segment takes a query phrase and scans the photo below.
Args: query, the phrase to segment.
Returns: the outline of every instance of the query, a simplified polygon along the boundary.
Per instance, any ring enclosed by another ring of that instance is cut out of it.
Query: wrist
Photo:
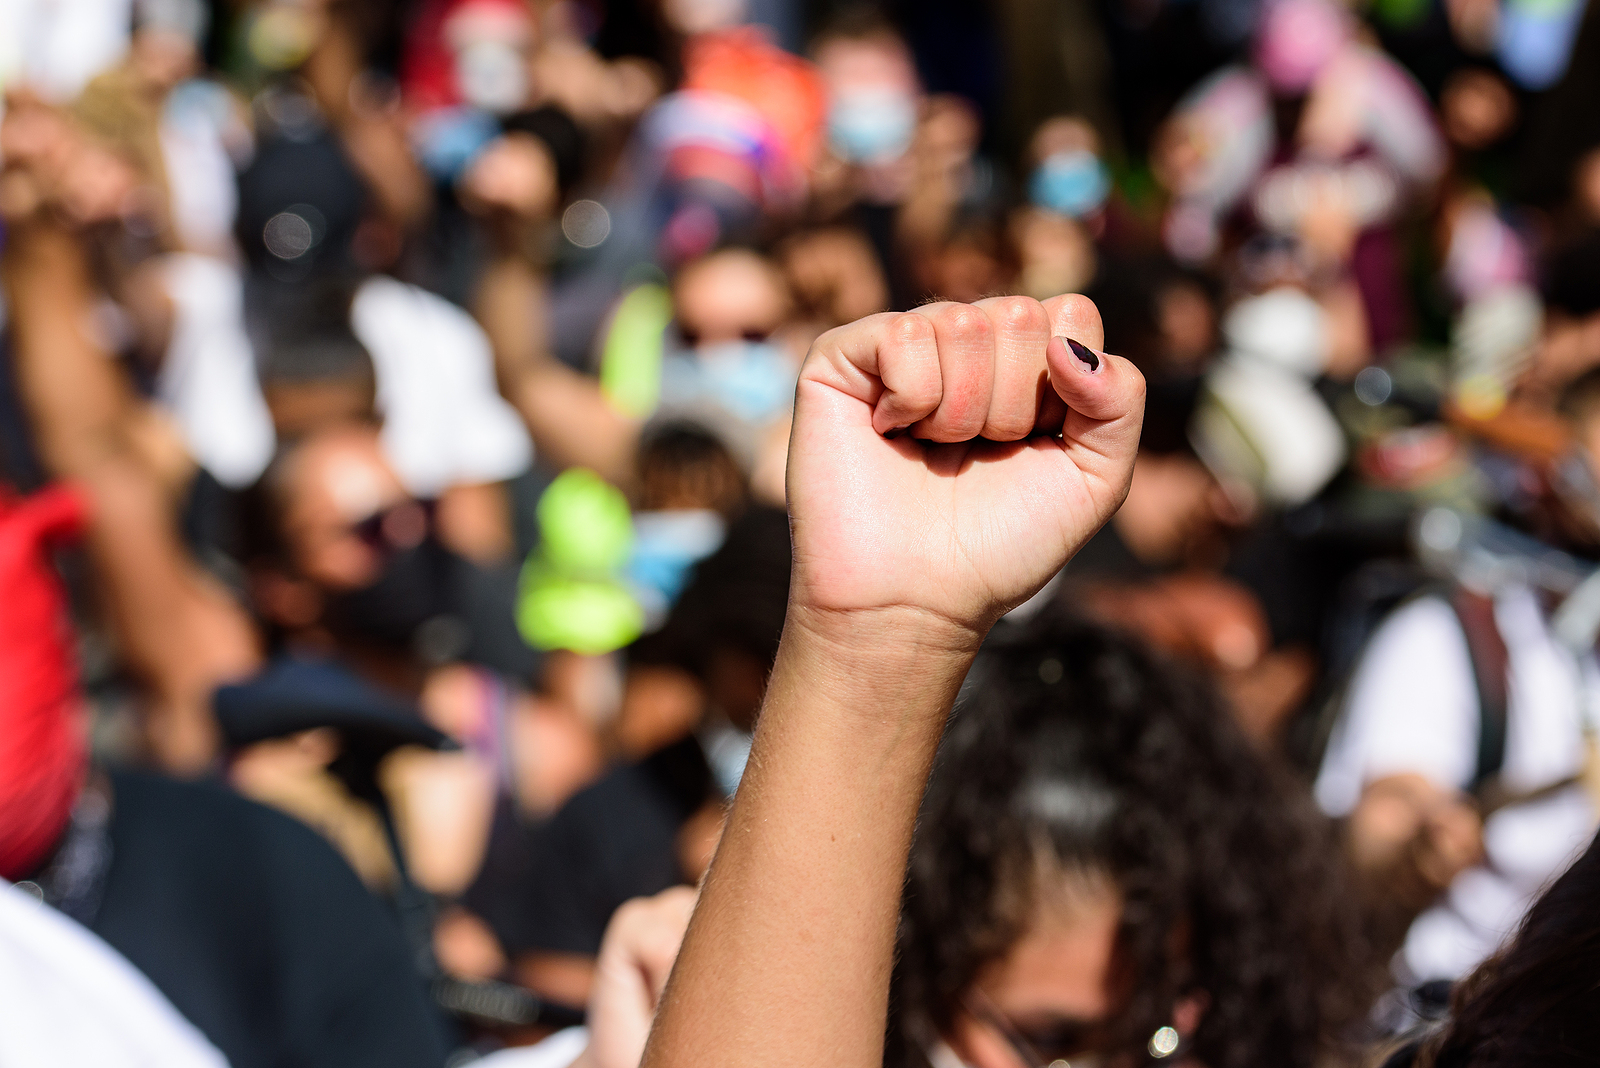
[[[968,624],[914,605],[840,609],[809,604],[800,598],[792,598],[786,614],[782,642],[827,656],[830,661],[855,672],[896,674],[910,668],[939,673],[957,672],[965,674],[990,628]]]
[[[902,607],[840,611],[791,603],[769,686],[763,720],[785,708],[801,709],[810,729],[822,728],[863,743],[882,732],[884,743],[897,748],[909,742],[918,748],[936,741],[982,639],[980,634],[923,610]]]

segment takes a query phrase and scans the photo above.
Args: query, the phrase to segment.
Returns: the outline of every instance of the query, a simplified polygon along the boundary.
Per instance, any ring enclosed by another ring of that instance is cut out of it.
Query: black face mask
[[[400,653],[414,653],[429,661],[443,661],[459,654],[465,627],[461,619],[457,594],[463,563],[430,534],[416,546],[391,552],[376,581],[364,587],[329,595],[323,621],[338,639]]]

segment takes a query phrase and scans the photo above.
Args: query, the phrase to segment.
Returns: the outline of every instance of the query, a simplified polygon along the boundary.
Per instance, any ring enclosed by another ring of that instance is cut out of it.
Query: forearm
[[[545,355],[543,308],[545,297],[543,280],[535,268],[520,256],[509,252],[498,257],[483,274],[474,306],[475,314],[491,341],[500,391],[518,411],[542,456],[554,466],[586,465],[614,482],[625,483],[631,476],[638,425],[612,408],[596,382]]]
[[[31,222],[10,228],[0,269],[10,314],[12,351],[17,387],[32,425],[34,442],[47,469],[57,477],[80,479],[126,447],[125,432],[132,404],[126,384],[91,331],[94,291],[85,255],[75,235],[48,222]]]
[[[222,589],[201,573],[182,545],[167,489],[136,446],[135,422],[149,414],[133,396],[115,363],[88,328],[96,294],[77,236],[48,223],[34,222],[12,229],[3,262],[18,386],[42,457],[51,475],[77,483],[91,502],[89,552],[97,573],[97,587],[124,661],[150,689],[149,735],[153,754],[164,767],[187,771],[202,769],[216,747],[208,700],[216,683],[248,673],[258,657],[248,620]]]
[[[919,802],[949,708],[975,652],[975,635],[911,610],[890,609],[861,625],[790,611],[751,759],[652,1035],[644,1062],[657,1068],[778,1065],[876,1068],[881,1063],[890,971],[904,869]]]

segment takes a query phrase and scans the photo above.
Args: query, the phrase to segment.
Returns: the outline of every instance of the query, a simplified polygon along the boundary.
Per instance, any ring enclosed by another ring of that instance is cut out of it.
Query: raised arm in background
[[[515,250],[498,251],[483,273],[473,304],[474,314],[490,339],[501,392],[522,417],[541,456],[554,467],[589,466],[615,484],[626,485],[631,480],[640,423],[620,413],[606,399],[597,380],[567,367],[549,353],[544,333],[545,278],[533,262]]]
[[[1093,350],[1103,343],[1099,314],[1086,299],[1068,295],[1042,304],[1018,296],[877,315],[827,333],[815,343],[801,373],[787,475],[795,556],[790,607],[751,759],[656,1021],[644,1063],[655,1068],[877,1068],[881,1063],[893,943],[906,858],[918,804],[947,714],[980,642],[1000,615],[1038,590],[1107,519],[1126,495],[1142,419],[1144,382],[1131,363]]]
[[[80,233],[66,210],[40,195],[51,188],[48,150],[30,154],[13,124],[5,174],[1,200],[7,226],[0,262],[16,382],[42,462],[53,477],[79,483],[91,503],[89,550],[96,577],[95,589],[116,638],[119,654],[148,690],[146,731],[153,758],[169,770],[194,773],[209,764],[217,746],[209,698],[217,683],[250,673],[259,656],[252,624],[237,603],[200,569],[184,547],[176,527],[173,489],[149,458],[150,406],[136,396],[94,330],[96,304],[101,300]],[[7,124],[36,121],[43,130],[51,118],[21,103],[7,114]]]

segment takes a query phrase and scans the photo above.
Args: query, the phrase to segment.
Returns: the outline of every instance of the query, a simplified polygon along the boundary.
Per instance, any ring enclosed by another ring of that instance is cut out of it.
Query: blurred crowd
[[[1353,1060],[1437,1014],[1593,836],[1600,798],[1600,11],[1578,0],[238,0],[0,0],[0,874],[88,931],[137,991],[95,1017],[191,1047],[196,1065],[455,1065],[604,1014],[606,929],[625,902],[700,880],[743,770],[784,618],[791,563],[783,473],[798,366],[819,335],[863,316],[934,302],[1084,292],[1149,385],[1144,434],[1128,501],[1064,572],[1003,622],[941,756],[909,875],[889,1054],[907,1064],[1043,1067],[1138,1031],[1151,1057],[1218,1067]],[[1107,961],[1095,1027],[1031,1027],[1003,993],[1072,987],[1023,957],[1087,952],[1048,941],[1051,896],[1023,892],[1049,852],[1076,880],[1065,910],[1100,917],[1106,956],[1126,955],[1132,1002]],[[0,1064],[151,1062],[26,1059],[74,1028],[24,1011],[27,969],[75,959],[0,900]],[[1074,697],[1054,720],[1021,712],[1040,685]],[[643,1037],[624,1035],[583,1055],[636,1065]]]

